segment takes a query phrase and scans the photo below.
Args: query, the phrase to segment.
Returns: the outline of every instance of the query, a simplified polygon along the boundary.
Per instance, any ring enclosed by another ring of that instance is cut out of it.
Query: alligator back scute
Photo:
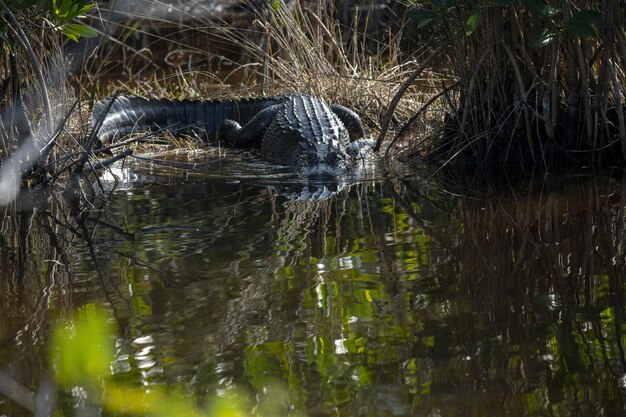
[[[107,115],[105,113],[109,103],[105,101],[97,104],[93,110],[91,120],[94,126],[99,120],[103,120],[98,136],[102,141],[106,142],[136,133],[161,132],[169,132],[176,135],[194,133],[202,133],[208,142],[213,142],[220,126],[225,119],[231,119],[243,124],[247,122],[262,109],[285,100],[284,96],[257,99],[204,101],[198,100],[183,100],[177,101],[162,99],[149,99],[132,96],[120,96],[115,98]]]
[[[309,96],[293,95],[290,100],[285,102],[282,108],[268,128],[263,137],[260,150],[263,156],[275,162],[287,165],[294,165],[298,163],[293,158],[302,158],[307,150],[317,152],[320,144],[326,145],[330,148],[337,148],[338,153],[350,143],[347,133],[341,122],[324,102]]]

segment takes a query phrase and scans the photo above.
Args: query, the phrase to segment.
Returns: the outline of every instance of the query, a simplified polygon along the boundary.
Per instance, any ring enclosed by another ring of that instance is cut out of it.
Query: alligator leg
[[[280,109],[283,104],[276,104],[262,110],[247,123],[243,127],[235,121],[226,118],[222,123],[217,134],[218,141],[222,141],[234,147],[255,147],[260,146],[260,141],[264,133]]]
[[[374,147],[375,141],[371,139],[357,139],[359,140],[352,141],[349,145],[346,150],[347,153],[354,158],[362,158],[371,155]]]
[[[331,110],[341,121],[344,125],[348,131],[351,142],[352,141],[365,138],[365,134],[362,123],[359,116],[353,111],[343,106],[336,104],[329,105]]]

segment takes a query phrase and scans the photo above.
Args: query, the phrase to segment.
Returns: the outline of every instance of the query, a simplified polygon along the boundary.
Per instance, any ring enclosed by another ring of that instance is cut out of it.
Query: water
[[[64,227],[70,206],[48,202],[37,212],[5,220],[4,229],[28,230],[22,243],[4,237],[2,247],[0,370],[35,391],[48,368],[46,348],[51,326],[78,307],[95,303],[109,310],[118,328],[113,378],[133,386],[174,387],[201,403],[233,385],[253,394],[253,403],[272,402],[276,415],[349,416],[625,415],[626,361],[624,354],[624,204],[626,183],[620,175],[587,173],[532,179],[520,186],[487,191],[485,186],[455,187],[452,179],[433,181],[415,177],[378,175],[336,187],[335,194],[302,202],[293,197],[298,181],[287,191],[277,185],[285,172],[271,172],[252,164],[258,175],[227,176],[228,169],[172,170],[157,166],[143,172],[127,171],[131,179],[85,213],[85,228],[72,231]],[[20,406],[0,396],[0,415],[28,415]],[[81,402],[79,391],[61,395],[61,405],[67,412]]]

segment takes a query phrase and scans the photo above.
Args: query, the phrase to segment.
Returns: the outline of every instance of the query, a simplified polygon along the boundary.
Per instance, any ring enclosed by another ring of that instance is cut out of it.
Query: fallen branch
[[[438,99],[443,95],[448,93],[451,90],[459,85],[459,81],[450,86],[445,88],[434,96],[419,109],[398,131],[394,137],[391,141],[385,152],[385,157],[387,157],[390,151],[393,146],[406,132],[419,117]]]
[[[90,167],[81,171],[82,174],[89,174],[101,169],[107,167],[117,161],[125,158],[132,155],[133,151],[129,149],[126,151],[107,160],[90,165]]]
[[[392,99],[390,103],[381,125],[381,131],[374,148],[375,153],[379,151],[392,119],[395,110],[401,98],[417,78],[428,66],[432,58],[439,54],[443,47],[439,47],[428,56],[422,63],[402,84]]]
[[[103,112],[101,117],[97,120],[88,137],[84,149],[84,153],[80,160],[75,163],[76,166],[74,170],[74,174],[78,174],[83,168],[89,157],[91,149],[98,137],[97,135],[106,117],[117,97],[119,93],[116,93],[110,100],[107,105],[106,110]]]

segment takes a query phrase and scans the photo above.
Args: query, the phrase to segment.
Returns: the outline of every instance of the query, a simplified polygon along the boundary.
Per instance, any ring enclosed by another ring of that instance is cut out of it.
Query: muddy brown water
[[[301,201],[293,198],[293,190],[306,185],[262,167],[252,175],[236,177],[231,171],[207,170],[190,175],[181,169],[154,167],[125,171],[129,180],[102,194],[104,200],[83,214],[85,229],[69,230],[71,206],[52,195],[33,211],[14,213],[4,219],[0,251],[0,371],[35,391],[49,370],[47,351],[52,326],[81,306],[96,304],[110,312],[118,328],[113,377],[131,386],[175,389],[202,403],[227,387],[237,386],[252,395],[253,405],[265,401],[278,385],[281,394],[271,397],[278,415],[343,416],[545,416],[621,415],[625,414],[626,362],[624,355],[624,208],[626,181],[620,174],[583,172],[574,175],[537,177],[513,188],[477,192],[415,175],[378,175],[338,186],[326,198]],[[65,415],[75,415],[83,406],[80,390],[59,393],[59,407]],[[6,397],[0,396],[0,416],[30,415]],[[278,184],[291,183],[289,191]]]

